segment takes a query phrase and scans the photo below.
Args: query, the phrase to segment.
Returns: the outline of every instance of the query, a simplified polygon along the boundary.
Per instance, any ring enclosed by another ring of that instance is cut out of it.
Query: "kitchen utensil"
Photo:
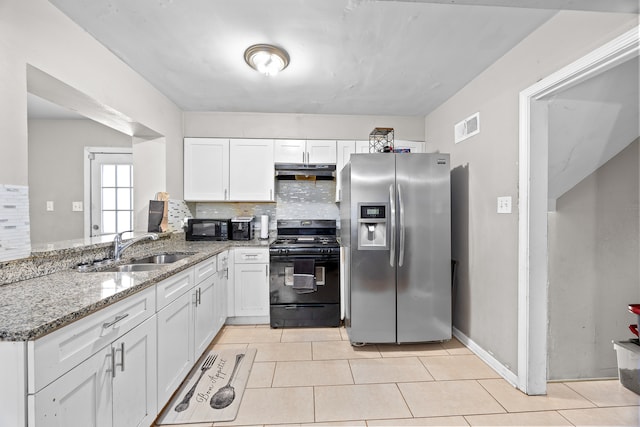
[[[175,408],[175,412],[181,412],[185,410],[189,407],[189,402],[193,395],[198,384],[206,371],[212,367],[214,363],[217,358],[217,354],[213,355],[209,355],[205,360],[202,365],[200,374],[197,381],[187,393],[183,399]]]
[[[235,390],[231,384],[239,364],[244,357],[244,353],[236,354],[236,358],[234,367],[227,384],[219,389],[210,399],[210,406],[215,409],[221,409],[225,408],[230,405],[233,401],[235,397]]]

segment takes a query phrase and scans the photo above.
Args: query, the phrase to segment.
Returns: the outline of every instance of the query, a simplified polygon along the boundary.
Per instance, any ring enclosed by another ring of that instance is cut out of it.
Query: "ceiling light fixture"
[[[278,47],[267,44],[257,44],[251,46],[245,50],[244,57],[247,64],[254,69],[268,76],[272,76],[277,74],[288,66],[289,62],[289,57],[286,51]]]

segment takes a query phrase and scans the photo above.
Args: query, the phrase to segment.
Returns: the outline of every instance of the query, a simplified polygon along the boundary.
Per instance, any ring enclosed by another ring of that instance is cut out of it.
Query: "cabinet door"
[[[113,426],[148,426],[152,424],[158,412],[157,397],[157,347],[156,318],[150,318],[113,343],[115,358],[115,375],[113,379]]]
[[[269,316],[269,289],[268,276],[269,278],[268,264],[257,263],[255,264],[236,264],[234,273],[235,287],[235,316]]]
[[[183,294],[157,313],[158,346],[158,399],[159,405],[165,404],[187,375],[195,362],[193,350],[194,346],[194,323],[193,318],[194,296],[192,290]]]
[[[367,140],[357,140],[356,142],[355,140],[356,148],[356,153],[369,153],[369,141]]]
[[[112,417],[112,398],[111,347],[110,346],[95,354],[35,394],[35,426],[74,427],[109,427],[113,426]]]
[[[184,199],[198,201],[220,201],[229,200],[229,140],[214,138],[184,138]]]
[[[214,286],[217,281],[217,273],[197,284],[194,291],[196,296],[195,305],[195,325],[194,329],[195,345],[195,359],[198,359],[214,338],[217,331],[215,329],[217,314],[215,308],[215,299]]]
[[[279,163],[304,163],[306,160],[305,140],[275,140],[274,155],[274,162]]]
[[[216,334],[224,325],[227,318],[227,302],[228,298],[227,294],[228,284],[228,269],[226,268],[223,270],[219,270],[217,283],[215,285],[215,300],[217,317],[216,326]]]
[[[424,153],[424,142],[418,141],[398,140],[394,140],[394,148],[398,149],[403,148],[409,148],[411,153]]]
[[[306,143],[307,159],[307,163],[312,164],[336,164],[336,140],[307,140]]]
[[[337,141],[337,147],[336,170],[336,201],[341,201],[341,172],[343,167],[349,162],[350,156],[356,150],[356,146],[355,141]]]
[[[272,139],[232,139],[230,147],[230,199],[234,201],[274,201],[274,144]]]

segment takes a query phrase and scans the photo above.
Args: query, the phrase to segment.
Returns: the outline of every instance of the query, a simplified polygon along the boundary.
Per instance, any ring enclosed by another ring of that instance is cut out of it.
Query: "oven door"
[[[302,304],[332,304],[340,302],[340,279],[339,256],[314,254],[312,255],[270,255],[270,301],[271,305]],[[313,290],[307,289],[297,289],[294,285],[294,269],[297,260],[302,261],[314,260],[314,276],[315,286]]]

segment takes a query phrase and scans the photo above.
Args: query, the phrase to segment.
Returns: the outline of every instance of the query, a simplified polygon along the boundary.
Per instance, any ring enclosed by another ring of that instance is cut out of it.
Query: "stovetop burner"
[[[330,253],[339,252],[339,245],[337,239],[335,220],[278,220],[278,237],[270,246],[270,250],[272,254],[317,253]]]

